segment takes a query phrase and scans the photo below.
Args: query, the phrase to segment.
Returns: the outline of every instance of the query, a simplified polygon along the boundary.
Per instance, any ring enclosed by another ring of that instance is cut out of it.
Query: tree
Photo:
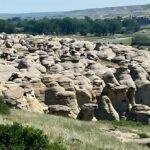
[[[60,26],[62,33],[67,34],[75,34],[76,33],[77,25],[75,21],[71,18],[67,18],[69,17],[62,19],[60,25]]]
[[[140,29],[140,24],[135,20],[137,19],[128,18],[124,19],[120,17],[118,17],[115,19],[107,19],[101,20],[103,19],[98,19],[94,20],[87,16],[86,15],[84,19],[69,18],[69,17],[61,19],[60,18],[56,19],[51,19],[45,18],[36,20],[36,19],[29,20],[27,19],[21,20],[23,19],[18,18],[14,18],[6,20],[0,20],[0,32],[13,33],[22,33],[20,32],[35,34],[54,34],[52,33],[59,34],[74,34],[79,33],[82,35],[87,35],[88,33],[95,34],[99,36],[105,36],[109,34],[121,33],[121,31],[126,33],[130,32],[134,32]]]
[[[82,35],[86,35],[91,32],[91,30],[92,26],[90,22],[89,22],[85,19],[79,19],[78,22],[78,30],[77,31]]]
[[[93,30],[95,34],[99,36],[103,35],[103,36],[107,35],[108,31],[108,27],[107,23],[103,20],[98,19],[94,21]]]
[[[121,29],[121,22],[119,20],[115,19],[106,19],[105,21],[107,25],[108,23],[108,27],[109,33],[113,34],[118,33]]]
[[[140,28],[140,27],[139,23],[135,20],[130,18],[127,18],[123,20],[123,25],[126,29],[126,31],[135,32],[139,30]]]
[[[5,32],[6,27],[7,23],[5,20],[0,20],[0,32]]]

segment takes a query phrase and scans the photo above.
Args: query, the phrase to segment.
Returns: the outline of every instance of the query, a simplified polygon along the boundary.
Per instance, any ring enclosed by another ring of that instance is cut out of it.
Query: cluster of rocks
[[[13,34],[11,35],[3,33],[0,36],[0,96],[12,107],[34,112],[46,113],[66,116],[83,120],[99,120],[104,119],[111,120],[130,119],[148,123],[150,120],[150,67],[150,52],[136,49],[130,46],[96,43],[67,38],[53,38],[49,36],[41,35],[35,36],[24,34]]]

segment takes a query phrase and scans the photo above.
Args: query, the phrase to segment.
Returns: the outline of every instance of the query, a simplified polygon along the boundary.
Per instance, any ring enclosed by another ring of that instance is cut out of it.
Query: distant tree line
[[[100,36],[104,36],[111,35],[118,33],[129,33],[137,31],[140,29],[140,24],[133,18],[127,18],[123,19],[119,17],[112,19],[98,19],[94,20],[87,16],[83,19],[70,18],[56,19],[52,19],[44,18],[39,20],[33,19],[34,20],[29,20],[25,19],[23,20],[19,18],[14,18],[6,20],[0,20],[0,32],[13,33],[22,33],[41,34],[67,34],[65,35],[72,34],[76,34],[78,33],[82,35],[92,34]]]
[[[137,21],[139,24],[144,25],[150,25],[150,17],[146,16],[142,17],[138,17],[136,16],[132,18]]]

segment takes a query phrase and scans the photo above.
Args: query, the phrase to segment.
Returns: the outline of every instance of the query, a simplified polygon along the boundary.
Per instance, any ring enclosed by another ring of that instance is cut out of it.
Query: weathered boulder
[[[42,80],[42,81],[47,87],[47,89],[45,91],[45,103],[48,105],[56,105],[58,104],[67,106],[71,108],[73,113],[78,114],[78,107],[77,103],[76,96],[75,92],[71,90],[72,91],[66,91],[71,89],[69,88],[71,87],[68,87],[67,83],[71,84],[70,79],[67,80],[70,82],[66,83],[68,82],[62,82],[62,77],[56,75],[55,74],[55,78],[53,78],[54,76],[45,76]],[[68,88],[70,89],[67,89]]]
[[[17,70],[13,65],[9,65],[5,64],[6,65],[0,64],[0,82],[7,81],[14,72],[18,72],[18,68]]]
[[[9,81],[13,81],[19,78],[20,79],[23,77],[21,73],[19,72],[15,72],[17,73],[12,73],[12,74],[8,80]]]
[[[22,59],[22,61],[21,59],[18,65],[18,69],[24,69],[25,67],[25,69],[29,67],[30,67],[30,61],[29,63],[26,59]]]
[[[81,109],[81,110],[78,115],[78,119],[86,121],[96,121],[95,115],[95,111],[97,108],[98,107],[97,104],[89,103],[85,104],[84,104]]]
[[[110,60],[114,58],[115,57],[115,53],[111,50],[113,49],[103,46],[102,46],[97,54],[100,59],[106,60]]]
[[[35,96],[40,102],[44,102],[45,98],[45,93],[46,87],[41,81],[39,78],[33,78],[30,82],[32,87],[34,90]]]
[[[81,106],[86,103],[94,102],[95,100],[94,96],[92,94],[92,90],[91,92],[89,91],[85,88],[86,89],[77,88],[76,91],[77,102],[79,106],[79,107],[83,107]]]
[[[4,97],[7,99],[14,101],[16,101],[23,98],[24,93],[24,89],[18,85],[13,83],[9,83],[4,86],[8,89],[4,91],[3,90]]]
[[[47,109],[46,105],[45,105],[41,103],[39,103],[39,102],[36,98],[33,90],[26,87],[23,87],[19,85],[12,83],[7,83],[5,86],[6,88],[3,92],[4,99],[9,105],[15,107],[13,108],[17,108],[29,111],[34,112],[44,113]]]
[[[135,105],[136,101],[135,103],[135,98],[136,86],[130,74],[130,71],[127,66],[124,65],[117,69],[116,74],[118,80],[121,85],[126,85],[127,87],[127,97],[129,101],[128,101],[131,106]]]
[[[150,94],[149,89],[150,91],[150,85],[149,76],[147,72],[140,66],[136,64],[134,65],[132,65],[131,68],[131,75],[135,82],[135,83],[137,90],[135,94],[136,99],[137,103],[139,103],[143,104],[148,105],[150,106],[150,99],[149,101]]]
[[[42,113],[47,112],[48,108],[44,103],[40,103],[36,98],[33,90],[29,91],[29,90],[25,92],[24,95],[23,100],[27,102],[29,108],[27,109],[28,111]],[[19,106],[20,108],[20,105]]]
[[[71,108],[67,106],[63,105],[49,105],[48,108],[48,114],[58,115],[61,116],[70,117],[75,119],[76,117],[71,110]]]
[[[6,49],[7,48],[12,48],[13,44],[12,41],[8,40],[5,42]]]
[[[110,98],[106,96],[102,96],[100,100],[99,98],[98,104],[98,108],[95,112],[95,115],[98,120],[119,120],[117,121],[121,120],[119,118],[119,116],[117,112],[114,108],[112,104],[110,99],[108,99]]]
[[[54,64],[56,65],[51,65],[48,70],[49,70],[50,73],[53,74],[61,73],[64,69],[63,68],[60,64]]]
[[[104,95],[106,95],[110,98],[113,105],[113,106],[119,114],[120,115],[121,115],[125,112],[131,109],[132,107],[129,102],[129,100],[126,94],[127,92],[127,86],[123,85],[118,85],[120,86],[112,87],[106,86],[103,91]]]
[[[120,85],[118,81],[116,79],[114,75],[111,71],[108,71],[103,74],[103,78],[102,79],[104,80],[105,84],[112,88],[116,86]]]
[[[95,79],[93,82],[93,90],[97,98],[99,98],[101,95],[105,86],[105,84],[103,80],[99,79]]]
[[[128,115],[128,119],[137,121],[141,122],[145,124],[149,124],[150,126],[150,107],[145,105],[137,104],[135,105],[134,105]]]

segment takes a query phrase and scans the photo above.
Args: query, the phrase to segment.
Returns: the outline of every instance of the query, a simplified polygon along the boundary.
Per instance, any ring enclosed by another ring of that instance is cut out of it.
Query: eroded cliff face
[[[86,41],[79,41],[75,39],[65,38],[51,38],[53,37],[43,35],[39,36],[35,36],[23,34],[16,34],[9,35],[4,33],[0,35],[0,94],[8,104],[14,107],[30,111],[53,114],[62,115],[85,120],[107,119],[112,120],[118,120],[121,118],[141,119],[140,115],[148,117],[144,121],[148,122],[150,114],[150,80],[149,76],[150,72],[150,52],[137,49],[130,46],[97,43],[93,43]]]

